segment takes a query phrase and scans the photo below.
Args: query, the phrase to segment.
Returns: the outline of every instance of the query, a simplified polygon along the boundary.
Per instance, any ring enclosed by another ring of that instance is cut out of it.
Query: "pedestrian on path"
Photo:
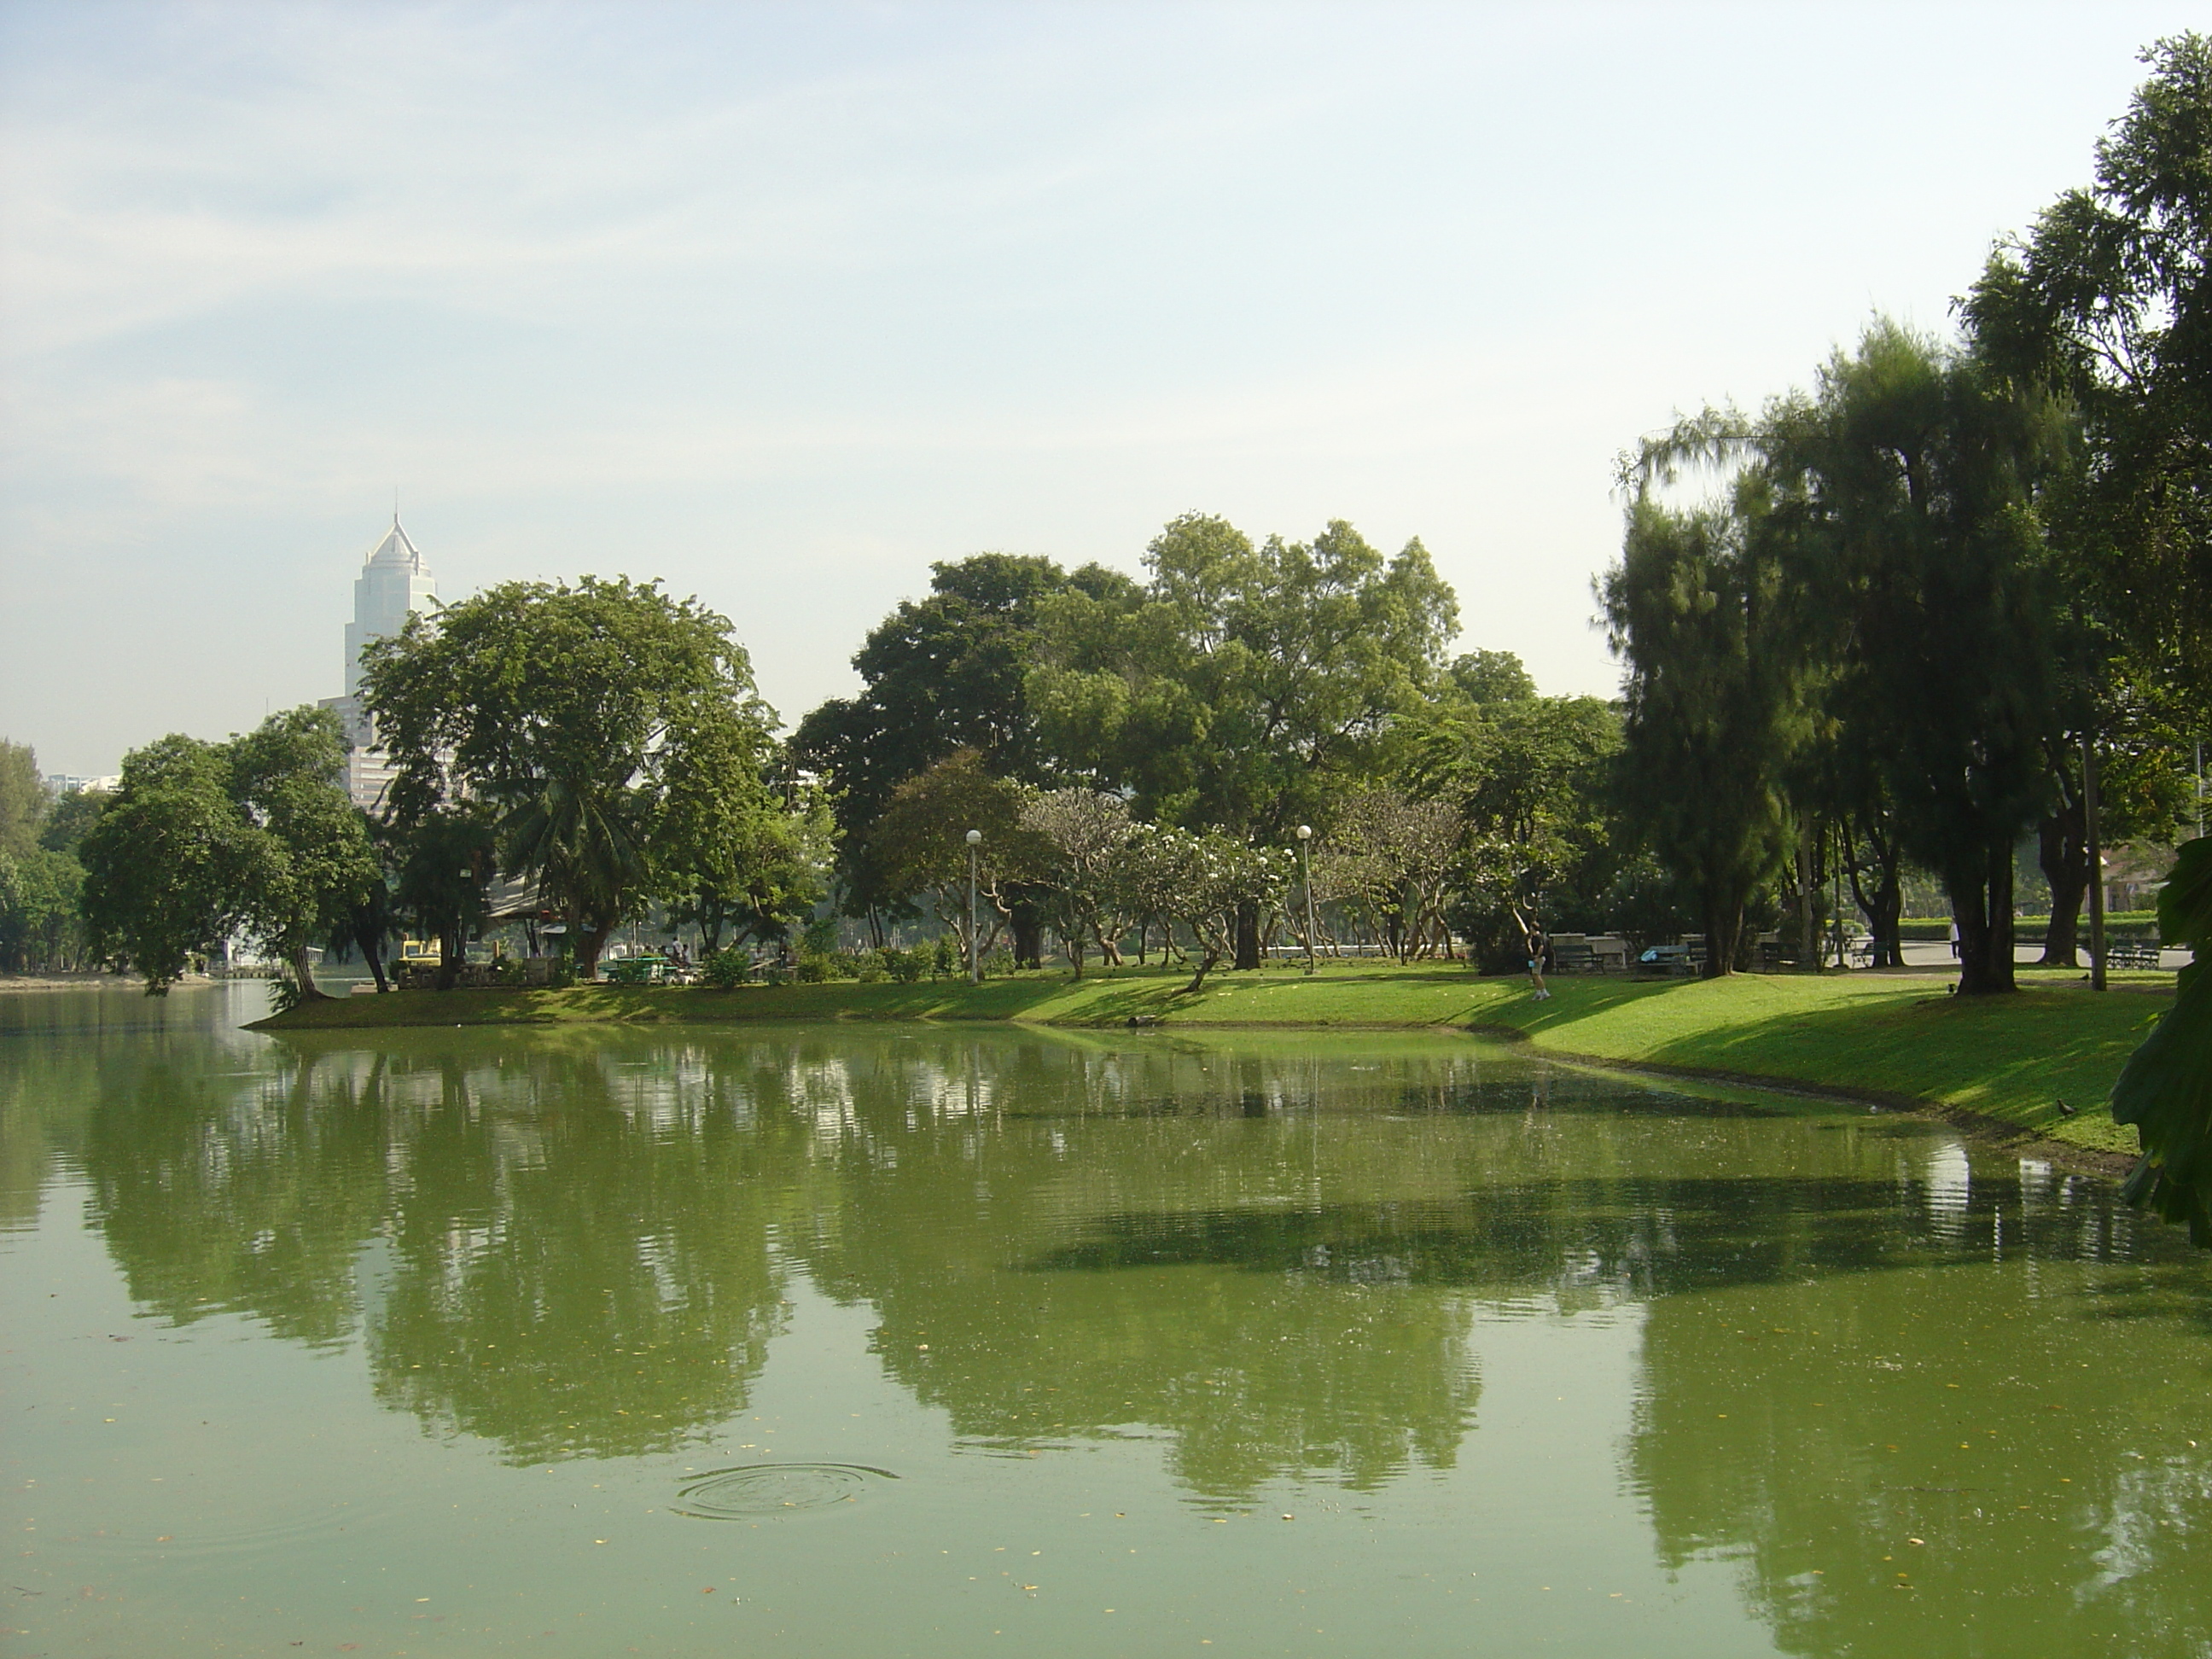
[[[1528,972],[1534,991],[1534,1000],[1549,1000],[1550,994],[1545,985],[1543,971],[1549,944],[1541,930],[1532,927],[1526,938]]]

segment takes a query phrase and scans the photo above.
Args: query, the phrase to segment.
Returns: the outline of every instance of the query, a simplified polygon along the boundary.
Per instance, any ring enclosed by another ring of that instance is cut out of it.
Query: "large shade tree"
[[[401,833],[472,801],[494,814],[501,870],[536,882],[543,902],[564,918],[580,970],[588,976],[614,928],[704,869],[720,880],[720,855],[756,817],[782,810],[769,785],[773,713],[757,697],[749,660],[726,619],[693,599],[675,600],[654,584],[583,576],[577,584],[505,583],[375,642],[365,654],[363,698],[396,770],[388,810]]]
[[[963,956],[980,957],[1012,915],[1018,896],[1042,875],[1050,862],[1042,837],[1022,821],[1029,791],[992,773],[977,750],[960,750],[899,785],[870,831],[871,855],[889,891],[924,908],[957,939]]]
[[[1589,896],[1570,890],[1602,874],[1596,866],[1607,862],[1612,769],[1622,741],[1620,712],[1595,697],[1542,697],[1513,653],[1480,650],[1455,659],[1440,696],[1404,725],[1402,770],[1419,794],[1451,805],[1459,817],[1452,920],[1480,957],[1494,963],[1526,958],[1523,940],[1531,927],[1556,927]]]
[[[40,775],[34,751],[27,745],[0,740],[0,973],[72,967],[78,962],[82,932],[77,920],[82,872],[75,852],[105,795],[75,790],[54,800]]]
[[[2212,696],[2212,39],[2192,32],[2160,41],[2144,55],[2152,72],[2094,152],[2094,183],[2064,193],[2040,215],[2030,234],[1996,248],[1963,310],[1981,355],[2004,373],[2044,380],[2075,404],[2081,417],[2087,465],[2051,506],[2058,528],[2082,552],[2081,572],[2100,586],[2103,606],[2124,625],[2135,653],[2192,688],[2200,709]]]
[[[143,977],[149,994],[161,994],[203,953],[241,932],[291,972],[293,995],[317,997],[308,951],[336,931],[380,876],[366,823],[343,787],[343,738],[337,717],[326,709],[306,707],[274,714],[254,732],[217,744],[174,734],[125,757],[120,787],[82,842],[86,923],[101,951],[127,961]]]
[[[1626,718],[1618,780],[1627,822],[1692,896],[1705,935],[1704,973],[1713,977],[1734,971],[1743,952],[1747,910],[1780,866],[1790,836],[1781,775],[1804,735],[1803,667],[1785,616],[1778,574],[1759,533],[1765,499],[1753,483],[1742,480],[1727,502],[1682,511],[1662,505],[1649,494],[1654,474],[1648,467],[1629,511],[1621,561],[1604,577],[1601,592],[1613,648],[1626,661]]]
[[[2048,799],[2047,749],[2060,729],[2056,644],[2062,599],[2039,509],[2063,459],[2063,412],[2034,388],[1995,371],[1979,357],[1877,319],[1856,348],[1824,365],[1813,392],[1777,399],[1757,422],[1711,410],[1644,447],[1629,470],[1640,489],[1631,518],[1630,552],[1607,589],[1608,608],[1632,664],[1629,775],[1662,810],[1668,784],[1649,739],[1691,730],[1684,693],[1698,682],[1654,657],[1648,672],[1638,640],[1703,642],[1711,660],[1743,663],[1735,690],[1697,714],[1710,738],[1727,710],[1794,709],[1784,744],[1739,749],[1732,776],[1681,774],[1748,805],[1753,790],[1773,791],[1772,830],[1802,843],[1808,817],[1825,805],[1846,823],[1880,822],[1896,850],[1942,877],[1960,933],[1962,993],[2013,989],[2014,849]],[[1728,507],[1681,516],[1656,507],[1647,490],[1690,459],[1735,469]],[[1735,568],[1742,577],[1725,596],[1695,574]],[[1850,764],[1808,765],[1816,735]],[[1717,562],[1694,551],[1697,541],[1735,548]],[[1638,578],[1639,539],[1650,576]]]
[[[2063,594],[2054,579],[2038,505],[2062,458],[2064,427],[2057,407],[1971,355],[1878,320],[1852,353],[1838,353],[1822,370],[1814,395],[1778,404],[1761,426],[1762,469],[1784,507],[1778,546],[1802,615],[1824,625],[1816,638],[1844,690],[1844,740],[1876,757],[1905,854],[1942,876],[1959,930],[1963,994],[2014,988],[2013,886],[2016,842],[2040,816],[2048,793],[2047,746],[2059,729],[2056,648]]]
[[[1964,311],[1982,355],[2010,374],[2051,386],[2079,410],[2086,465],[2051,503],[2050,518],[2097,618],[2111,623],[2129,658],[2126,672],[2102,677],[2095,689],[2108,699],[2137,680],[2143,705],[2179,709],[2173,739],[2201,732],[2212,696],[2212,38],[2190,32],[2160,41],[2144,55],[2151,72],[2094,152],[2094,183],[2061,194],[2027,235],[1995,250]],[[2137,1126],[2145,1155],[2127,1193],[2190,1226],[2198,1243],[2212,1243],[2212,985],[2201,964],[2184,970],[2178,1000],[2130,1063],[2113,1097],[2114,1118]],[[2186,844],[2160,902],[2166,941],[2203,948],[2212,938],[2212,857],[2202,838]],[[2092,711],[2094,736],[2125,751],[2108,708]]]
[[[958,750],[972,751],[992,775],[1024,784],[1047,787],[1065,781],[1039,730],[1024,684],[1041,605],[1052,595],[1070,591],[1103,599],[1125,595],[1134,586],[1127,575],[1091,564],[1071,573],[1045,556],[986,553],[933,565],[929,594],[901,603],[870,634],[851,662],[864,683],[857,696],[827,700],[801,720],[791,740],[797,760],[830,781],[841,836],[838,873],[845,911],[880,926],[902,896],[889,890],[871,832],[900,786]]]
[[[1388,558],[1340,520],[1309,543],[1254,542],[1223,519],[1194,513],[1169,524],[1147,550],[1148,583],[1127,594],[1060,593],[1043,601],[1028,694],[1049,748],[1095,786],[1128,793],[1139,814],[1164,823],[1215,827],[1252,843],[1279,847],[1300,820],[1316,817],[1333,793],[1362,775],[1398,717],[1419,704],[1442,670],[1444,647],[1456,629],[1456,600],[1417,539]],[[1240,968],[1258,965],[1257,905],[1242,910],[1234,958]]]

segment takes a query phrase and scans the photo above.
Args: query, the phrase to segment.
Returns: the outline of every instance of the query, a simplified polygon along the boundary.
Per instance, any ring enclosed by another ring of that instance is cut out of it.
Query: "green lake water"
[[[2112,1184],[1973,1145],[1926,1121],[1653,1086],[1448,1036],[1062,1034],[962,1027],[404,1032],[278,1041],[244,1032],[262,987],[0,996],[0,1410],[8,1473],[7,1651],[31,1655],[1474,1655],[2199,1656],[2212,1653],[2212,1261],[2117,1203]]]

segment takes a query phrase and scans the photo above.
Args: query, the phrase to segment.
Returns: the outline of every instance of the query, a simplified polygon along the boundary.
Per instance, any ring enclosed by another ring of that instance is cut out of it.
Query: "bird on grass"
[[[2056,1100],[2057,1109],[2063,1117],[2070,1118],[2077,1115],[2079,1109],[2061,1098]]]

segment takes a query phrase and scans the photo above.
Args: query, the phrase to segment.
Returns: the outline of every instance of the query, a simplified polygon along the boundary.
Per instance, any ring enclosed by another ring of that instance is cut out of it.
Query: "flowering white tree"
[[[1379,939],[1399,959],[1449,951],[1449,933],[1443,917],[1465,829],[1460,812],[1448,801],[1413,799],[1394,788],[1376,786],[1352,795],[1316,861],[1335,896],[1358,908]]]
[[[1296,876],[1296,855],[1286,850],[1248,845],[1218,831],[1194,832],[1170,827],[1138,826],[1123,860],[1125,890],[1133,908],[1182,924],[1192,936],[1199,962],[1187,992],[1199,991],[1207,975],[1223,959],[1235,957],[1240,913],[1266,913],[1279,908],[1285,890]]]
[[[1075,977],[1080,979],[1087,943],[1094,943],[1109,967],[1122,961],[1118,942],[1129,921],[1128,884],[1121,873],[1122,856],[1138,830],[1123,798],[1092,789],[1072,787],[1030,796],[1021,807],[1020,823],[1042,856],[1042,866],[1035,874],[1048,891],[1048,913],[1068,956]]]

